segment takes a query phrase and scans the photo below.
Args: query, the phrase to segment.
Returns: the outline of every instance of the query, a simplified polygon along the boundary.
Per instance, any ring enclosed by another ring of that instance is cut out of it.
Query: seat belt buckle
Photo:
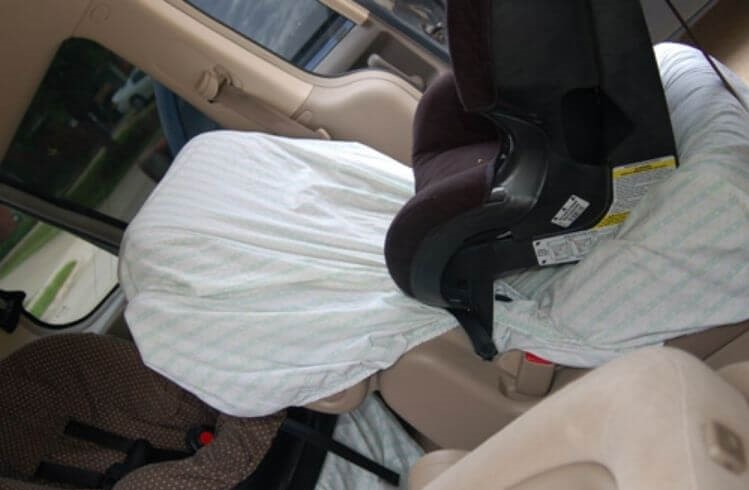
[[[528,352],[524,352],[518,370],[516,380],[516,390],[519,394],[538,397],[547,395],[552,385],[556,365],[547,360]]]
[[[193,452],[197,452],[202,448],[211,444],[215,438],[215,429],[209,426],[201,425],[190,429],[187,434],[186,441],[187,445]]]

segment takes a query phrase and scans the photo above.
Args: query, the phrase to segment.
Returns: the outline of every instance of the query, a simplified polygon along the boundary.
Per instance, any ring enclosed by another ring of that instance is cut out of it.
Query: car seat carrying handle
[[[626,198],[623,181],[615,184],[616,169],[627,166],[649,168],[650,162],[662,161],[671,169],[676,168],[676,153],[667,104],[642,9],[639,0],[476,0],[469,2],[451,0],[447,3],[449,40],[453,66],[452,85],[435,82],[420,103],[415,121],[414,167],[416,194],[393,220],[386,241],[386,261],[392,277],[405,293],[429,305],[449,309],[466,330],[478,355],[489,360],[497,351],[490,344],[493,326],[494,280],[517,269],[576,262],[598,242],[614,234],[637,200]],[[456,136],[445,142],[450,119]],[[475,157],[494,147],[491,159]],[[457,92],[459,110],[455,110]]]
[[[114,464],[103,473],[47,462],[42,462],[37,469],[35,476],[45,480],[72,486],[78,488],[93,488],[107,490],[112,488],[115,484],[129,473],[137,469],[150,464],[184,459],[190,457],[193,453],[186,451],[156,448],[144,439],[133,440],[93,426],[72,420],[65,427],[64,435],[83,441],[89,442],[101,447],[124,453],[128,456],[123,463]]]

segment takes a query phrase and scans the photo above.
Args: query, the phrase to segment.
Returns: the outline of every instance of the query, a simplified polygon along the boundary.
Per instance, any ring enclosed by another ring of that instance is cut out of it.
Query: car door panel
[[[248,46],[242,45],[227,37],[227,28],[217,24],[212,28],[207,26],[213,22],[207,18],[202,22],[164,1],[131,0],[126,2],[110,2],[98,1],[96,5],[109,10],[107,18],[85,18],[74,32],[76,36],[92,39],[122,56],[177,92],[195,105],[210,112],[208,104],[196,90],[195,86],[204,72],[218,66],[224,67],[231,75],[234,84],[288,114],[293,113],[301,104],[312,88],[309,83],[269,62],[262,53],[248,51]],[[184,9],[192,9],[186,3]]]
[[[372,55],[378,55],[392,65],[399,71],[411,76],[418,76],[428,84],[432,79],[449,68],[446,53],[437,53],[402,33],[395,27],[376,16],[370,15],[367,23],[353,28],[350,32],[315,69],[316,74],[333,75],[356,69],[374,68],[368,61]]]
[[[337,80],[337,84],[315,86],[307,99],[298,112],[299,120],[309,127],[323,128],[335,139],[358,141],[365,143],[405,164],[410,165],[412,121],[420,95],[416,89],[400,79],[385,73],[368,72],[348,75]],[[362,134],[362,128],[366,128],[366,135]]]
[[[96,2],[110,10],[107,18],[86,16],[75,31],[76,35],[94,40],[133,62],[224,127],[248,130],[262,129],[228,108],[212,104],[196,90],[196,85],[205,72],[219,66],[229,74],[233,85],[289,116],[304,115],[306,120],[321,124],[310,129],[324,128],[334,139],[353,139],[373,146],[404,162],[409,160],[411,139],[410,125],[419,92],[398,76],[379,70],[356,72],[333,78],[322,77],[303,71],[245,39],[184,3],[177,9],[173,3],[133,0],[129,2]],[[336,97],[335,113],[317,113],[328,109],[327,105],[316,101],[321,93],[326,97]],[[407,130],[389,134],[397,141],[386,141],[380,129],[394,125]],[[356,121],[357,126],[343,125],[336,121]],[[371,105],[372,98],[380,99],[380,104]],[[366,108],[367,118],[360,117]]]
[[[236,35],[185,4],[179,9],[167,1],[139,0],[118,1],[104,0],[77,0],[63,3],[50,0],[9,0],[3,3],[3,34],[6,40],[0,47],[0,54],[8,71],[18,76],[3,78],[3,110],[0,114],[0,150],[4,154],[55,52],[65,39],[75,37],[90,39],[118,54],[161,82],[225,128],[264,130],[248,115],[238,114],[236,109],[213,103],[197,88],[197,83],[205,73],[220,67],[230,78],[231,84],[288,117],[297,118],[314,130],[321,128],[334,139],[356,140],[373,146],[404,162],[408,162],[411,142],[410,123],[420,93],[405,80],[381,70],[364,70],[337,77],[321,77],[301,70],[245,39],[239,40]],[[19,189],[11,189],[6,182],[2,198],[5,202],[114,251],[123,229],[122,223],[98,219],[71,207],[48,201]]]

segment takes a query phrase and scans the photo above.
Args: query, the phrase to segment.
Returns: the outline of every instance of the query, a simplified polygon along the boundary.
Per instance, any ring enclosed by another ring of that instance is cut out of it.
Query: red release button
[[[215,437],[213,433],[208,431],[204,431],[200,433],[198,437],[198,441],[201,446],[206,446],[212,443]]]
[[[547,360],[528,352],[526,352],[525,355],[525,359],[529,362],[536,364],[545,365],[550,365],[554,364]]]

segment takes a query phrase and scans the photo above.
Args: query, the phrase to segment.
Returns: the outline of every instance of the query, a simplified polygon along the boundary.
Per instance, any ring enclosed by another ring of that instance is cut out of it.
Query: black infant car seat
[[[427,304],[450,309],[466,330],[478,355],[491,360],[498,353],[491,339],[495,278],[508,271],[538,265],[549,265],[579,260],[603,235],[612,233],[626,216],[641,186],[616,189],[615,176],[622,173],[652,177],[657,170],[676,167],[676,153],[668,110],[644,17],[638,0],[455,0],[448,2],[448,30],[453,72],[437,80],[426,92],[416,112],[413,157],[416,195],[404,206],[391,225],[386,242],[386,261],[393,279],[404,292]]]
[[[133,343],[116,338],[89,334],[71,334],[47,337],[26,346],[0,362],[0,486],[0,490],[106,489],[121,490],[310,490],[315,487],[328,449],[393,482],[397,482],[398,476],[331,440],[337,417],[298,408],[259,418],[240,418],[218,413],[195,397],[145,366]]]

